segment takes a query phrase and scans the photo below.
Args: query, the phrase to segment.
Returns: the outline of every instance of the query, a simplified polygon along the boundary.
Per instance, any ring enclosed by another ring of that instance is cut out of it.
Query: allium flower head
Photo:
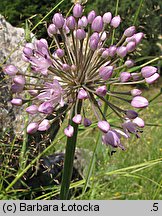
[[[91,112],[96,116],[96,124],[103,133],[103,143],[115,147],[119,147],[124,150],[124,148],[121,143],[121,136],[128,138],[130,133],[138,134],[138,127],[143,127],[144,123],[140,119],[137,113],[129,108],[125,110],[120,108],[118,103],[114,104],[108,98],[114,97],[119,100],[126,102],[136,108],[144,108],[148,106],[148,100],[141,95],[142,91],[138,89],[132,89],[126,92],[111,90],[111,86],[129,84],[136,84],[137,81],[151,83],[155,81],[158,77],[157,68],[150,66],[146,66],[139,71],[131,73],[127,70],[134,66],[134,61],[130,59],[130,52],[132,57],[134,52],[143,38],[143,33],[135,33],[136,29],[132,26],[127,28],[119,41],[115,41],[115,44],[111,44],[111,34],[114,28],[118,28],[121,23],[120,15],[113,17],[110,11],[101,16],[94,11],[89,12],[88,16],[83,15],[83,7],[78,3],[74,5],[72,15],[66,18],[60,13],[54,14],[52,21],[47,30],[49,36],[53,39],[52,45],[45,39],[36,40],[32,43],[26,43],[23,52],[23,59],[31,65],[31,74],[29,72],[22,74],[20,70],[12,65],[4,67],[4,72],[11,76],[13,83],[11,88],[16,97],[12,99],[11,103],[18,106],[23,105],[26,101],[24,98],[24,91],[29,93],[31,97],[31,102],[30,106],[26,108],[26,111],[33,116],[40,114],[40,119],[29,124],[27,128],[27,133],[33,133],[37,131],[41,131],[48,130],[53,122],[67,112],[72,117],[71,122],[74,124],[82,124],[86,127],[91,125],[92,121],[87,118],[86,106],[91,106]],[[122,121],[121,125],[123,129],[119,130],[112,128],[107,118],[102,110],[101,104],[106,104]],[[72,137],[74,133],[74,127],[70,124],[64,130],[65,136]],[[58,116],[57,110],[65,104],[67,108]],[[48,120],[48,115],[54,115],[53,120]],[[26,79],[31,76],[31,80]],[[79,111],[78,106],[81,106]]]

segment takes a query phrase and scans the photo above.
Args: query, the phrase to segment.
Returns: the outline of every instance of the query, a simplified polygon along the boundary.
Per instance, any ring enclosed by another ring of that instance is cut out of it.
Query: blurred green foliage
[[[4,15],[7,20],[13,25],[23,27],[25,26],[25,19],[30,19],[32,25],[34,25],[58,3],[61,2],[58,0],[1,0],[0,9],[0,14]],[[162,35],[162,17],[160,17],[162,5],[162,1],[156,0],[143,0],[141,9],[136,21],[135,24],[138,30],[144,32],[146,36],[142,50],[142,55],[157,55],[161,52],[158,46],[156,45],[159,40],[158,38],[161,33]],[[122,18],[122,24],[118,32],[122,33],[124,29],[133,24],[135,20],[136,13],[140,4],[141,0],[133,0],[135,1],[127,0],[119,0],[119,6],[118,13]],[[86,6],[85,11],[86,13],[93,9],[98,13],[102,14],[107,11],[111,11],[113,15],[115,15],[116,1],[114,0],[88,0]],[[72,5],[72,0],[66,0],[59,6],[59,10],[65,14],[67,13]],[[41,24],[37,29],[36,33],[38,37],[43,37],[47,36],[45,28]],[[52,15],[46,20],[49,24],[52,17]],[[121,36],[117,34],[116,36]]]

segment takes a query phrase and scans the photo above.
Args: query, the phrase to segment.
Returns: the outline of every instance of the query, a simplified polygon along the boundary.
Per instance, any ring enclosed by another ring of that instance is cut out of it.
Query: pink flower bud
[[[91,24],[95,18],[96,16],[96,12],[93,10],[89,12],[87,19],[88,19],[88,23],[90,23]]]
[[[78,94],[77,98],[82,100],[83,99],[87,99],[88,98],[88,94],[87,93],[84,89],[80,89],[78,93]]]
[[[75,5],[73,9],[73,16],[77,18],[81,17],[82,15],[83,10],[82,6],[78,3],[76,4]]]
[[[27,133],[31,134],[35,133],[38,129],[38,123],[34,122],[30,123],[27,127]]]
[[[4,72],[10,76],[12,76],[16,75],[16,74],[18,71],[17,67],[13,65],[8,65],[4,67],[3,70]]]
[[[98,43],[100,38],[99,33],[95,32],[91,35],[90,40],[94,40],[94,39],[98,41]]]
[[[122,82],[126,82],[130,80],[131,76],[132,75],[128,72],[123,72],[121,73],[120,74],[120,81]]]
[[[131,73],[131,78],[132,76],[133,81],[138,81],[139,80],[141,76],[140,77],[140,73]]]
[[[45,119],[39,124],[38,131],[47,131],[50,127],[51,126],[49,120]]]
[[[152,66],[146,66],[141,69],[141,73],[144,78],[146,78],[150,77],[157,72],[157,68]]]
[[[134,41],[130,41],[132,42],[129,42],[126,46],[128,52],[130,52],[134,51],[136,47],[136,43]]]
[[[119,47],[117,48],[117,52],[118,56],[121,56],[119,57],[124,58],[127,54],[127,48],[124,46]]]
[[[125,62],[125,66],[127,66],[129,68],[133,67],[135,63],[133,60],[129,59],[126,61]]]
[[[66,24],[70,30],[74,30],[76,25],[76,21],[74,17],[72,16],[71,16],[67,18],[66,23]]]
[[[109,131],[110,127],[109,123],[106,121],[99,121],[97,125],[100,130],[105,133],[107,133]]]
[[[142,94],[142,91],[138,89],[132,89],[131,91],[131,95],[134,96],[138,96]]]
[[[103,16],[103,22],[107,24],[109,24],[111,22],[112,16],[111,12],[106,12]]]
[[[51,114],[53,110],[53,107],[51,103],[47,101],[43,102],[38,108],[38,111],[45,114]]]
[[[116,53],[117,47],[114,45],[113,45],[109,47],[109,56],[113,57]]]
[[[141,96],[136,96],[136,98],[135,96],[131,102],[131,105],[136,108],[143,108],[147,107],[149,103],[146,98],[145,98]]]
[[[39,92],[37,91],[39,90],[29,90],[28,92],[30,95],[35,97],[36,96],[37,96]]]
[[[108,80],[112,75],[113,71],[113,66],[105,66],[107,67],[102,67],[99,69],[99,73],[100,77],[104,80]]]
[[[18,98],[13,98],[11,101],[12,104],[17,106],[21,106],[23,102],[22,99]]]
[[[97,49],[98,45],[98,40],[94,39],[92,40],[90,40],[89,45],[90,49],[93,51],[95,51]]]
[[[144,36],[145,35],[141,32],[134,34],[133,37],[135,40],[136,44],[139,44]]]
[[[37,113],[38,109],[39,108],[35,105],[32,105],[26,108],[26,112],[28,112],[29,114],[33,114],[32,115]]]
[[[93,31],[100,32],[103,30],[103,20],[101,16],[98,16],[93,20],[92,25],[91,27]]]
[[[92,123],[88,118],[84,118],[84,122],[83,123],[85,127],[89,127]]]
[[[76,32],[76,38],[80,40],[83,40],[86,36],[86,32],[82,29],[77,29]]]
[[[54,15],[52,20],[56,27],[59,29],[63,27],[65,21],[62,15],[63,14],[57,13],[55,14]]]
[[[25,79],[22,75],[19,75],[15,76],[13,80],[15,84],[18,84],[23,86],[24,84],[25,86]]]
[[[67,72],[70,71],[71,68],[70,65],[66,64],[63,64],[62,67],[63,71]]]
[[[25,55],[25,56],[29,57],[33,55],[33,50],[32,49],[28,47],[24,47],[23,52]]]
[[[15,84],[14,83],[11,87],[12,92],[15,93],[19,93],[23,91],[24,87],[24,85]]]
[[[26,43],[25,46],[26,48],[30,48],[30,49],[34,50],[34,44],[32,43]]]
[[[126,116],[130,119],[136,119],[134,118],[138,117],[138,113],[133,110],[127,110],[126,112]]]
[[[83,117],[79,114],[75,115],[72,119],[74,123],[75,122],[77,124],[81,124],[82,118]]]
[[[88,21],[86,16],[81,17],[80,19],[82,22],[82,27],[86,27],[88,25]]]
[[[143,128],[145,126],[145,122],[143,121],[144,120],[138,117],[135,118],[135,120],[134,118],[132,122],[134,123],[139,127]]]
[[[111,21],[110,25],[115,28],[116,28],[120,25],[121,19],[119,15],[117,16],[115,16]]]
[[[58,29],[55,24],[50,24],[47,30],[49,36],[51,37],[55,34],[57,34],[58,30]]]
[[[102,53],[101,57],[103,58],[107,58],[109,55],[109,49],[107,49],[109,48],[105,49]]]
[[[158,73],[156,73],[151,76],[147,78],[145,78],[145,81],[149,84],[151,84],[155,82],[160,76]]]
[[[127,37],[130,37],[134,35],[136,31],[136,30],[135,26],[132,26],[128,28],[124,31],[124,35]]]
[[[64,50],[59,48],[59,49],[56,50],[56,53],[59,58],[62,58],[63,57],[65,53],[64,54]]]
[[[70,125],[68,125],[68,127],[64,129],[64,134],[68,137],[72,137],[74,133],[74,128]]]
[[[107,92],[107,88],[104,84],[104,86],[100,86],[96,89],[96,93],[100,96],[105,96]]]

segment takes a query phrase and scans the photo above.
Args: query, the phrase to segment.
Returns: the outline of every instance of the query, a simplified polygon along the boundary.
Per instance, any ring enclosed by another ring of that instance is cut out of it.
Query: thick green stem
[[[77,138],[78,130],[78,124],[74,123],[72,120],[72,119],[75,114],[75,106],[73,109],[73,113],[71,118],[69,122],[70,125],[73,126],[74,130],[74,133],[72,137],[68,137],[67,139],[66,148],[65,157],[63,173],[61,186],[60,197],[61,200],[67,200],[69,197],[69,189],[72,175],[73,169],[73,164],[75,151]],[[77,113],[80,114],[81,110],[82,103],[80,100],[77,107]]]

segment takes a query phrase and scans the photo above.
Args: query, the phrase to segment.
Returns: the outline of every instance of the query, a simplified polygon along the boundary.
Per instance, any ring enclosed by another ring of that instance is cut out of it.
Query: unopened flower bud
[[[82,27],[86,27],[88,25],[88,21],[86,16],[82,16],[84,17],[81,17],[82,25]]]
[[[102,67],[99,69],[99,73],[100,77],[104,80],[108,80],[112,75],[113,71],[113,66],[105,66],[107,67]]]
[[[91,35],[90,40],[90,41],[95,39],[96,41],[97,39],[98,43],[100,38],[99,33],[95,32]]]
[[[124,46],[119,47],[117,48],[117,52],[118,56],[121,56],[119,57],[124,58],[127,54],[127,48]]]
[[[54,15],[52,20],[56,27],[59,29],[63,27],[65,21],[62,15],[63,14],[57,13],[55,14]]]
[[[133,81],[138,81],[139,80],[141,76],[140,77],[140,73],[131,73],[131,78],[132,76]]]
[[[73,126],[69,125],[68,126],[68,127],[64,129],[64,134],[68,137],[72,137],[74,133],[74,129]]]
[[[133,110],[127,110],[126,112],[126,116],[130,119],[136,119],[134,118],[138,117],[138,113]]]
[[[38,123],[34,122],[30,123],[27,127],[27,133],[31,134],[35,133],[38,129]]]
[[[141,73],[144,78],[146,78],[150,77],[157,72],[157,68],[152,66],[146,66],[141,69]]]
[[[113,45],[109,47],[109,56],[113,57],[116,53],[117,47],[114,45]]]
[[[136,43],[134,41],[130,41],[126,46],[128,52],[130,52],[134,51],[136,47]]]
[[[103,30],[103,20],[101,16],[97,16],[93,21],[92,23],[92,27],[91,25],[93,31],[100,32]]]
[[[58,30],[58,29],[55,24],[50,24],[47,30],[49,36],[51,37],[55,34],[57,34]]]
[[[85,127],[89,127],[92,123],[88,118],[84,118],[84,122],[83,123]]]
[[[66,23],[66,24],[70,30],[71,30],[75,29],[76,23],[76,21],[74,17],[72,16],[71,16],[67,18]]]
[[[132,122],[134,123],[139,127],[143,128],[145,126],[145,122],[143,121],[144,120],[138,117],[135,118],[135,120],[134,118]]]
[[[76,32],[76,38],[80,40],[83,40],[86,36],[86,31],[85,33],[84,29],[77,29]]]
[[[107,58],[109,55],[109,49],[107,49],[109,48],[105,49],[102,53],[101,57],[103,58]]]
[[[63,64],[62,67],[63,71],[67,72],[70,71],[71,68],[70,65],[66,64]]]
[[[23,91],[24,87],[24,85],[17,84],[13,84],[11,87],[12,92],[15,93],[19,93]]]
[[[100,86],[96,89],[96,93],[100,96],[105,96],[107,92],[107,88],[105,84],[104,86]]]
[[[124,35],[127,37],[130,37],[134,35],[136,31],[136,30],[135,26],[132,26],[128,28],[124,31]]]
[[[126,82],[130,80],[131,76],[132,75],[128,72],[123,72],[121,73],[120,74],[120,81],[122,82]]]
[[[132,89],[131,91],[131,95],[134,96],[138,96],[142,94],[142,91],[138,89]]]
[[[32,49],[28,47],[24,47],[23,52],[25,55],[25,56],[29,57],[33,55],[33,50]]]
[[[78,93],[78,94],[77,98],[82,100],[83,99],[87,99],[88,98],[88,94],[87,93],[84,89],[80,89]]]
[[[135,40],[136,44],[139,44],[143,38],[144,36],[145,35],[141,32],[134,34],[133,37]]]
[[[109,24],[110,23],[112,19],[112,15],[111,12],[106,12],[103,16],[103,21],[104,23]]]
[[[60,58],[62,58],[64,55],[65,54],[63,49],[58,48],[56,51],[57,56]]]
[[[109,131],[110,127],[109,123],[106,121],[99,121],[97,125],[100,130],[105,133],[107,133]]]
[[[19,75],[15,76],[13,80],[15,84],[18,84],[23,86],[24,84],[25,86],[25,79],[22,75]]]
[[[26,112],[28,112],[29,114],[33,114],[32,115],[37,113],[38,111],[38,107],[36,105],[32,105],[26,108]]]
[[[160,76],[158,73],[156,73],[151,76],[147,78],[145,78],[145,81],[149,84],[151,84],[155,82]]]
[[[75,122],[77,124],[81,124],[82,118],[83,117],[79,114],[75,115],[72,119],[74,123]]]
[[[131,105],[136,108],[143,108],[147,107],[149,103],[146,98],[145,98],[141,96],[136,96],[136,98],[135,96],[131,102]]]
[[[8,65],[4,67],[3,70],[4,72],[10,76],[12,76],[16,75],[16,74],[18,71],[17,67],[13,65]]]
[[[28,92],[31,96],[35,96],[34,97],[38,95],[39,91],[38,93],[38,90],[36,90],[32,89],[34,90],[29,90]]]
[[[47,119],[45,119],[39,124],[38,131],[47,131],[50,127],[51,126],[49,120]]]
[[[135,63],[133,60],[129,59],[126,61],[125,62],[125,66],[129,68],[133,67]]]
[[[113,18],[111,21],[110,25],[115,28],[116,28],[120,25],[121,19],[119,15],[114,17]]]
[[[98,40],[94,39],[92,40],[90,40],[89,45],[90,49],[94,51],[97,49],[98,45]]]
[[[13,98],[11,101],[12,104],[17,106],[21,106],[23,102],[22,99],[18,98]]]
[[[88,19],[88,23],[90,23],[91,24],[95,18],[96,16],[96,12],[93,10],[89,12],[87,19]]]
[[[73,9],[73,16],[77,18],[81,17],[82,15],[83,10],[82,6],[78,3],[76,4],[75,5]]]

